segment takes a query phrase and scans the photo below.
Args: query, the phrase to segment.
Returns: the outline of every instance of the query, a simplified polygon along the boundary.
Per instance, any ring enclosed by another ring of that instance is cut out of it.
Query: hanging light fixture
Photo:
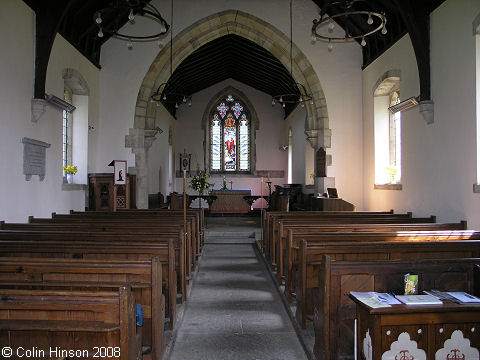
[[[110,7],[103,8],[94,13],[94,22],[98,29],[97,37],[102,38],[104,33],[109,34],[113,37],[127,42],[127,47],[130,51],[133,47],[133,42],[145,42],[158,40],[168,31],[170,26],[163,18],[158,10],[151,4],[144,0],[119,0],[111,2]],[[156,28],[152,33],[142,34],[128,33],[128,27],[123,27],[127,19],[130,25],[134,25],[136,16],[142,17],[156,23]]]
[[[387,19],[384,13],[367,10],[358,10],[353,8],[354,3],[367,2],[363,0],[344,0],[329,3],[327,8],[323,9],[320,13],[320,18],[313,20],[312,32],[311,36],[313,41],[319,40],[328,43],[328,50],[330,53],[333,49],[333,43],[340,43],[351,42],[361,38],[360,44],[363,47],[367,45],[367,37],[379,31],[384,35],[387,33],[386,23]],[[348,18],[359,20],[356,22],[364,22],[367,26],[356,26],[360,29],[353,35],[348,28]],[[342,20],[345,25],[346,30],[344,35],[333,35],[334,24],[338,20]],[[339,8],[339,11],[333,11],[333,6]]]
[[[290,0],[290,76],[293,81],[292,82],[291,87],[295,90],[291,93],[281,94],[272,96],[272,106],[274,106],[277,102],[281,104],[284,109],[286,104],[296,104],[300,103],[303,107],[305,102],[310,102],[313,106],[313,97],[308,92],[304,85],[300,83],[294,82],[293,77],[293,57],[292,53],[293,43],[293,32],[292,9],[292,4],[293,0]]]
[[[151,101],[157,102],[157,106],[159,106],[160,102],[164,103],[175,104],[175,109],[177,109],[181,104],[186,103],[190,106],[192,105],[192,96],[184,94],[178,93],[170,89],[171,85],[166,81],[158,86],[157,90],[151,95]],[[170,79],[172,78],[173,56],[173,0],[171,2],[171,17],[170,40]]]

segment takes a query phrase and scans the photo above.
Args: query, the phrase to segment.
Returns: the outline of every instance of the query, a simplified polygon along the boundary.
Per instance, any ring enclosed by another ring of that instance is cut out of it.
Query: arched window
[[[393,187],[381,187],[384,189],[401,190],[401,176],[401,112],[392,113],[389,109],[390,106],[400,103],[400,70],[390,70],[381,76],[374,87],[374,124],[375,168],[375,186],[380,185],[390,185]]]
[[[210,171],[217,173],[248,173],[251,169],[251,121],[248,110],[241,100],[235,98],[230,94],[220,99],[216,105],[211,117],[209,124],[210,132]]]

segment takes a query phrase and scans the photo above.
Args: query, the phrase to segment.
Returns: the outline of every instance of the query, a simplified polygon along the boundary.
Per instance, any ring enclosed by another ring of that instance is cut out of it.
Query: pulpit
[[[136,176],[128,174],[125,185],[114,185],[114,178],[113,173],[96,173],[94,174],[89,174],[89,210],[106,210],[115,211],[118,209],[124,209],[135,208],[135,196]]]
[[[210,213],[248,213],[251,207],[247,200],[243,197],[247,196],[251,196],[251,190],[212,190],[209,194],[218,198],[210,205]]]

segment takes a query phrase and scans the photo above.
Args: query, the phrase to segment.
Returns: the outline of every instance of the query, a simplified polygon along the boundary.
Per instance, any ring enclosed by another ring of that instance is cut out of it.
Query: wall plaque
[[[316,154],[316,166],[317,164],[316,171],[316,177],[325,177],[327,176],[326,171],[327,164],[326,153],[325,149],[322,147],[320,147]]]
[[[39,175],[40,181],[43,181],[45,177],[46,152],[46,148],[48,148],[52,145],[38,140],[24,137],[21,141],[24,145],[23,160],[23,172],[25,176],[26,181],[29,181],[33,175]]]

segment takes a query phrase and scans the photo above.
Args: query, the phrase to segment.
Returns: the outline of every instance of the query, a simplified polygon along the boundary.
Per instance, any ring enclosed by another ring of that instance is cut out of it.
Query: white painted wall
[[[62,112],[48,105],[45,113],[36,124],[31,122],[30,100],[33,96],[34,74],[34,12],[21,0],[3,0],[0,4],[0,32],[2,36],[3,49],[0,53],[0,97],[0,165],[2,169],[0,173],[0,220],[26,222],[29,215],[48,217],[52,211],[66,212],[70,209],[83,210],[85,205],[85,191],[62,191]],[[54,43],[47,75],[46,92],[63,98],[63,87],[62,70],[67,67],[77,69],[88,82],[92,98],[89,102],[89,119],[95,122],[98,112],[98,103],[95,98],[98,94],[98,70],[92,65],[61,37],[57,36]],[[33,138],[52,144],[46,151],[46,177],[42,183],[36,175],[27,183],[23,174],[23,145],[20,141],[24,137]]]
[[[480,2],[471,0],[448,0],[431,14],[431,61],[432,95],[435,105],[435,124],[427,125],[416,108],[402,113],[402,191],[374,190],[373,86],[383,73],[391,69],[400,69],[402,75],[400,92],[404,99],[419,95],[419,81],[415,58],[409,37],[404,37],[363,71],[364,159],[364,181],[365,209],[370,210],[383,210],[392,208],[398,211],[413,211],[415,216],[437,215],[438,221],[458,221],[466,218],[470,228],[480,228],[480,207],[479,194],[472,193],[472,184],[476,181],[475,112],[475,38],[472,31],[472,22],[480,12]]]
[[[363,208],[362,189],[362,159],[360,150],[362,146],[361,81],[361,50],[359,44],[345,44],[335,47],[334,52],[328,53],[326,44],[312,44],[310,38],[312,20],[318,13],[318,9],[311,0],[295,0],[293,12],[293,41],[308,58],[319,78],[325,94],[328,108],[333,147],[329,152],[333,157],[333,165],[329,169],[329,175],[337,178],[337,186],[345,199],[356,204],[359,209]],[[128,134],[128,129],[132,127],[136,100],[141,83],[148,69],[159,50],[155,43],[135,44],[132,51],[127,50],[125,42],[111,39],[102,47],[101,66],[100,123],[98,133],[98,138],[91,148],[95,148],[98,155],[91,163],[94,172],[107,171],[106,165],[112,158],[128,160],[130,166],[134,165],[134,157],[130,150],[124,147],[124,136]],[[270,23],[289,36],[289,0],[277,0],[260,1],[252,0],[216,0],[204,1],[176,0],[175,5],[173,36],[202,18],[229,9],[237,9],[251,14]],[[179,109],[178,114],[175,149],[175,161],[178,162],[178,152],[183,152],[184,146],[179,138],[186,136],[178,127],[184,116],[195,117],[200,121],[204,109],[196,106],[205,106],[211,97],[204,94],[194,94],[194,105],[188,110]],[[203,151],[202,144],[190,144],[184,148],[198,157],[193,160],[193,167],[198,160],[203,163]],[[305,165],[305,151],[298,158],[295,156],[294,164],[302,165],[301,174],[295,182],[304,183]],[[154,0],[154,4],[169,21],[170,3]],[[150,172],[149,181],[155,182],[149,186],[149,191],[156,191],[159,163]],[[158,144],[154,144],[155,149],[149,150],[150,154],[166,150]],[[286,154],[278,153],[274,158],[286,163]],[[260,162],[264,155],[257,151],[257,156]],[[285,183],[286,179],[273,180],[281,184]],[[271,108],[270,99],[265,104],[265,108]],[[238,179],[234,188],[244,183]],[[175,186],[176,191],[182,191],[181,187]],[[169,36],[162,42],[167,45]],[[302,137],[301,132],[297,130],[297,136]],[[149,164],[153,160],[149,157]],[[158,184],[164,181],[159,179]]]

